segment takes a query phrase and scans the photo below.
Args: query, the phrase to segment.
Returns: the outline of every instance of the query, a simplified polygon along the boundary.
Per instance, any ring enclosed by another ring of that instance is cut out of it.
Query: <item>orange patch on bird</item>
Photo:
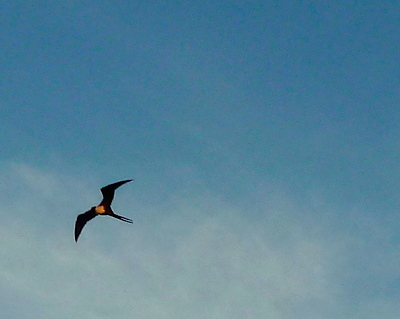
[[[95,209],[96,213],[99,214],[104,214],[105,212],[105,207],[101,205],[99,207],[98,205]]]

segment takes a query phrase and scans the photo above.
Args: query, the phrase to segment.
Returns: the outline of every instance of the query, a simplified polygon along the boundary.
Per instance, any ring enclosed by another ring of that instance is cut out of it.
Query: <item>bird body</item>
[[[98,215],[107,215],[128,223],[132,223],[132,220],[128,218],[115,214],[111,208],[111,204],[113,200],[115,194],[115,190],[119,187],[128,182],[132,181],[131,179],[129,180],[125,180],[114,183],[101,188],[101,192],[103,196],[101,203],[97,206],[93,206],[90,210],[82,214],[78,215],[75,224],[75,241],[77,241],[82,230],[86,223]]]

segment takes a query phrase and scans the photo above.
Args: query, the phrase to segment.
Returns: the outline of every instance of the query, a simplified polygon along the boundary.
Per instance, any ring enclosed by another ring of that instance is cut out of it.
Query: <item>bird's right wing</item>
[[[92,209],[82,214],[78,215],[75,225],[75,241],[77,242],[79,236],[82,230],[86,223],[92,219],[97,215],[94,208],[92,208]]]
[[[111,203],[114,197],[115,191],[117,188],[128,182],[132,181],[132,179],[128,179],[130,180],[125,180],[114,183],[101,188],[101,191],[103,195],[103,200],[101,204],[102,205],[104,204],[109,206]]]

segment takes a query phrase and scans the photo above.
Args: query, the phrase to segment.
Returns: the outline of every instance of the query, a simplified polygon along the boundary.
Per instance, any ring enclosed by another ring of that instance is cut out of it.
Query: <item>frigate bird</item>
[[[98,206],[94,206],[88,211],[77,216],[75,227],[75,241],[77,242],[79,236],[82,230],[86,223],[98,215],[107,215],[128,223],[132,223],[132,220],[128,218],[115,214],[111,208],[111,204],[113,200],[116,189],[126,183],[127,183],[133,180],[131,179],[125,180],[114,183],[101,188],[101,192],[103,196],[102,200]]]

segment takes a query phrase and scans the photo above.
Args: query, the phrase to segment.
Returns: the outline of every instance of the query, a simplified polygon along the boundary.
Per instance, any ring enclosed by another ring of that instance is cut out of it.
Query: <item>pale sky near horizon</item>
[[[400,184],[400,118],[399,97],[400,7],[395,1],[99,1],[8,1],[0,4],[0,225],[0,315],[4,319],[130,318],[153,319],[208,318],[217,319],[343,319],[400,318],[400,238],[399,234]],[[72,235],[76,216],[101,201],[100,187],[129,177],[135,180],[118,189],[113,206],[116,213],[133,219],[133,225],[103,217],[94,218],[85,228],[77,244]]]

